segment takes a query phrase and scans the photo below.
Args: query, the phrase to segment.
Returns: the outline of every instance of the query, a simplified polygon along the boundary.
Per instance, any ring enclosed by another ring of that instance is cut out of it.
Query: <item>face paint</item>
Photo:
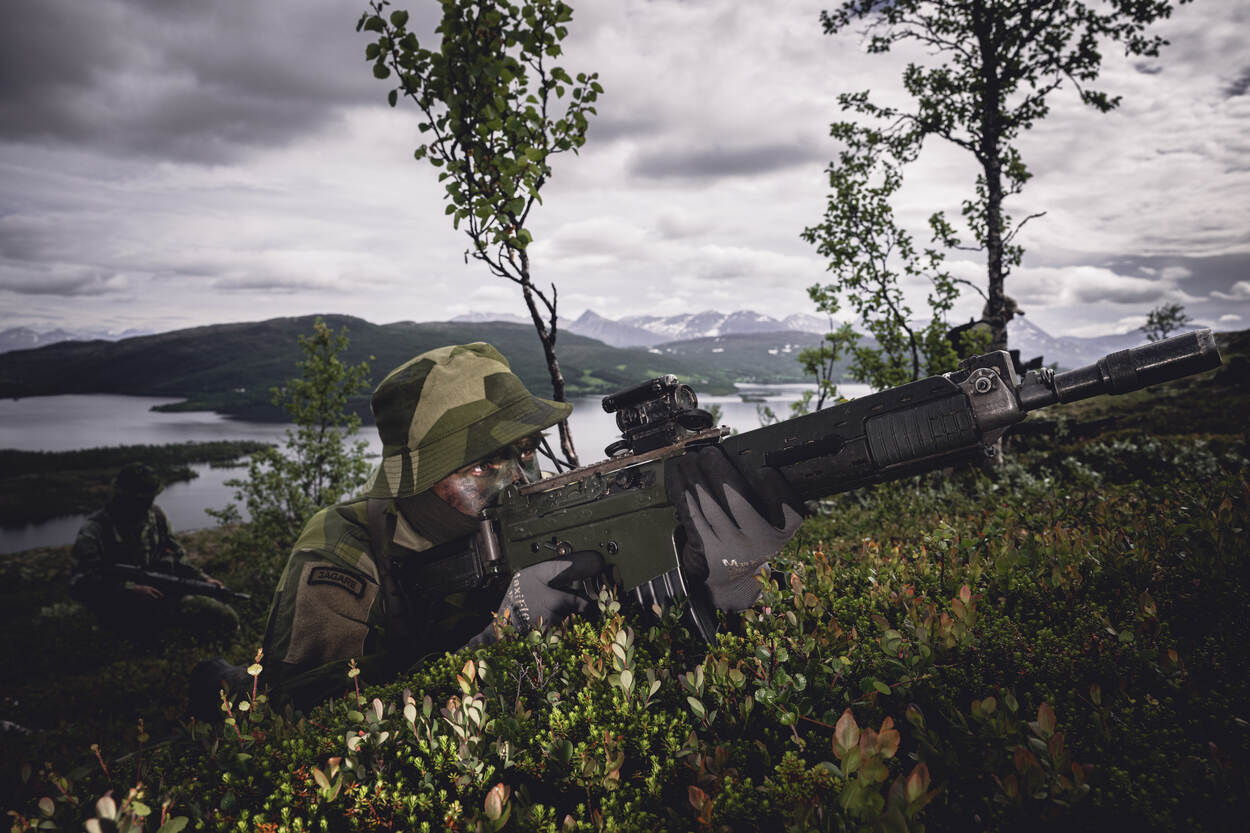
[[[434,485],[431,490],[446,503],[465,515],[476,517],[481,510],[495,503],[502,491],[510,484],[533,482],[541,478],[537,456],[538,434],[519,441],[500,453],[460,469]]]

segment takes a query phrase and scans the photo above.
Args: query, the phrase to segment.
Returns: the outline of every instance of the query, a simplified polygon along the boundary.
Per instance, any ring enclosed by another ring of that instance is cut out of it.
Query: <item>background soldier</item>
[[[384,683],[425,657],[494,640],[496,615],[522,631],[588,610],[593,602],[580,587],[605,568],[598,552],[580,552],[527,567],[510,576],[466,592],[454,578],[472,572],[470,541],[479,527],[478,512],[495,502],[506,486],[540,479],[536,453],[543,431],[568,416],[572,406],[532,396],[492,345],[477,343],[430,350],[392,371],[375,390],[371,405],[383,447],[382,460],[359,498],[321,510],[307,523],[287,563],[270,608],[264,642],[264,682],[303,709],[345,690],[347,659],[359,657],[364,680]],[[746,489],[715,490],[714,498],[705,485],[683,497],[681,510],[694,506],[702,527],[688,526],[697,573],[710,587],[720,582],[733,610],[750,605],[759,591],[753,572],[798,528],[798,514],[771,505],[770,517],[784,518],[777,530],[739,497]],[[222,680],[238,691],[251,684],[241,667],[214,660],[200,664],[192,675],[192,713],[213,717]],[[697,542],[709,533],[708,517],[734,527],[733,558],[717,559],[709,570]],[[729,465],[716,449],[710,463],[717,479]],[[690,454],[692,470],[704,469]],[[717,498],[726,508],[716,512]]]
[[[128,637],[151,639],[176,626],[212,639],[227,640],[239,626],[236,612],[224,602],[202,596],[168,594],[153,586],[111,574],[113,565],[126,565],[146,571],[202,581],[221,587],[221,583],[185,560],[185,551],[172,535],[167,518],[153,500],[163,487],[153,468],[143,463],[130,463],[123,466],[114,479],[111,499],[104,508],[90,515],[78,533],[72,550],[73,568],[69,594],[93,612],[102,624]]]

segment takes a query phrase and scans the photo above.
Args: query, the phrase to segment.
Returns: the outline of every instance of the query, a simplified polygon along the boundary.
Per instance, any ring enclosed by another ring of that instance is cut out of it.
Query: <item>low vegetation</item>
[[[760,601],[707,647],[671,616],[660,621],[604,595],[598,616],[436,660],[398,681],[364,680],[345,666],[343,697],[303,717],[271,708],[263,691],[231,692],[221,726],[184,721],[186,673],[198,658],[222,652],[235,662],[254,662],[267,587],[253,587],[245,632],[229,647],[170,641],[148,653],[106,637],[65,600],[66,553],[49,549],[0,561],[5,596],[4,717],[31,730],[3,744],[13,829],[79,830],[86,821],[121,829],[298,830],[454,829],[583,830],[1228,830],[1250,810],[1250,622],[1243,612],[1250,587],[1250,442],[1244,419],[1250,396],[1242,359],[1203,377],[1116,400],[1091,400],[1021,434],[994,477],[975,471],[915,479],[825,501],[781,557]],[[231,584],[255,574],[234,562],[216,563],[211,535],[189,541],[194,558]]]

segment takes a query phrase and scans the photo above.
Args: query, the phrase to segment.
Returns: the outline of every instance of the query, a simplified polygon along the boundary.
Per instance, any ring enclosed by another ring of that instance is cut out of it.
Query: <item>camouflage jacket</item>
[[[318,511],[305,526],[284,569],[270,607],[263,646],[266,682],[280,686],[298,676],[317,685],[295,684],[308,693],[294,699],[312,703],[348,686],[347,660],[368,658],[361,662],[368,683],[384,682],[379,676],[399,673],[424,657],[458,649],[488,624],[502,597],[503,588],[495,586],[433,598],[420,587],[421,565],[433,549],[432,544],[408,525],[387,500],[384,544],[378,547],[386,567],[402,586],[398,600],[384,591],[369,528],[368,499],[360,498]]]
[[[90,515],[78,533],[71,553],[73,564],[71,588],[80,591],[89,586],[129,586],[133,583],[105,574],[109,564],[133,565],[145,570],[173,574],[181,577],[203,580],[208,576],[185,559],[185,551],[174,537],[164,512],[155,504],[149,510],[145,519],[136,529],[128,532],[118,528],[107,507]]]

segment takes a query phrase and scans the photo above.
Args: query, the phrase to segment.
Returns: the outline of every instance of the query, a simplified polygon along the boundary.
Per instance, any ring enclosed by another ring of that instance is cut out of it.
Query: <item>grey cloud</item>
[[[1184,269],[1190,274],[1175,284],[1191,296],[1203,298],[1211,296],[1214,292],[1226,290],[1250,273],[1250,252],[1203,257],[1179,256],[1123,256],[1107,258],[1095,265],[1103,266],[1121,274],[1151,277],[1169,269]]]
[[[1163,70],[1162,65],[1141,62],[1133,64],[1133,67],[1137,72],[1148,75],[1155,75],[1160,74]]]
[[[95,296],[119,292],[125,290],[125,280],[91,267],[72,267],[68,268],[46,267],[31,268],[27,266],[15,270],[8,264],[0,263],[0,290],[24,296]]]
[[[255,270],[240,274],[215,277],[209,283],[214,290],[246,292],[260,292],[290,294],[313,290],[321,292],[347,292],[349,287],[315,277],[304,277],[287,273],[280,273],[261,270]]]
[[[1250,89],[1250,67],[1243,69],[1240,75],[1235,79],[1229,82],[1221,89],[1224,96],[1230,98],[1245,95]]]
[[[589,140],[598,145],[622,139],[640,138],[657,135],[667,127],[655,116],[632,113],[621,115],[600,104],[597,108],[598,115],[590,118],[587,133]]]
[[[375,102],[382,107],[387,86],[373,79],[362,54],[368,38],[353,31],[359,8],[333,0],[274,0],[261,3],[214,3],[144,0],[7,0],[0,44],[0,140],[27,142],[52,140],[101,148],[120,155],[212,163],[231,159],[249,147],[281,144],[327,123],[342,106]]]
[[[702,179],[732,176],[750,176],[774,172],[812,162],[823,161],[827,152],[808,143],[770,143],[735,147],[687,145],[637,153],[627,166],[631,174],[649,179]]]

